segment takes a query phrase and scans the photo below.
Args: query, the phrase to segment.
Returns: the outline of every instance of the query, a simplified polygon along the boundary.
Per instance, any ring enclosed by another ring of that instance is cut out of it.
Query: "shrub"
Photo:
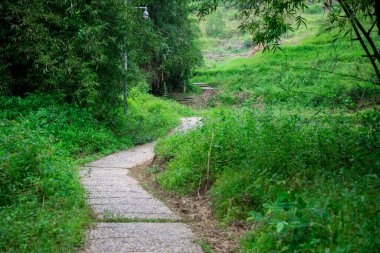
[[[125,118],[118,107],[119,114],[105,121],[100,121],[87,109],[65,103],[60,97],[48,95],[30,95],[26,98],[12,97],[0,97],[0,252],[72,252],[83,245],[85,225],[88,221],[88,212],[85,202],[84,192],[80,184],[77,169],[78,159],[97,154],[105,154],[129,147],[137,143],[142,143],[164,135],[178,123],[180,114],[190,114],[190,111],[182,106],[166,100],[162,100],[134,89],[133,96],[130,100],[129,115]]]
[[[210,189],[214,212],[224,222],[233,222],[248,219],[256,225],[250,234],[243,238],[243,247],[250,252],[289,252],[318,251],[327,248],[331,251],[340,250],[353,252],[362,251],[366,248],[376,249],[377,243],[379,216],[377,209],[379,198],[376,192],[380,170],[379,135],[378,121],[380,114],[378,110],[370,110],[357,115],[311,116],[289,115],[279,116],[270,112],[218,110],[207,116],[204,127],[183,135],[177,135],[160,141],[156,147],[157,154],[163,158],[170,159],[166,170],[158,175],[158,182],[166,189],[182,193],[194,193],[198,190]]]
[[[40,130],[31,129],[27,124],[3,120],[1,124],[0,141],[0,178],[1,182],[0,189],[0,251],[7,252],[44,252],[73,250],[74,247],[79,247],[83,238],[83,224],[86,220],[87,211],[85,203],[84,193],[80,185],[78,176],[73,162],[59,155],[48,138],[44,136]]]

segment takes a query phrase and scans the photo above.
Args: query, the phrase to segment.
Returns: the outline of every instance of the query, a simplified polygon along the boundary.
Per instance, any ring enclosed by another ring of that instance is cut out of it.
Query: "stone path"
[[[84,252],[102,252],[177,253],[197,253],[202,251],[199,245],[193,242],[195,238],[190,229],[186,224],[180,222],[180,218],[165,205],[142,188],[138,181],[128,175],[130,168],[147,165],[154,159],[153,142],[129,150],[116,153],[86,165],[81,171],[81,180],[83,185],[88,193],[88,201],[98,222],[87,234],[87,239]],[[194,117],[181,119],[181,125],[175,131],[186,131],[199,125],[200,118]]]
[[[203,83],[196,83],[192,84],[198,87],[202,90],[201,94],[196,96],[195,95],[189,96],[184,96],[186,97],[180,96],[177,100],[178,102],[185,105],[197,108],[201,108],[207,106],[209,102],[209,100],[217,95],[218,91],[217,89],[209,86]]]

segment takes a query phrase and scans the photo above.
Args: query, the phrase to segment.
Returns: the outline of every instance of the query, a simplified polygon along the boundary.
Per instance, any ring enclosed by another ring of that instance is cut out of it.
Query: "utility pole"
[[[123,91],[124,109],[124,114],[126,117],[128,113],[127,106],[127,79],[125,78],[123,87]],[[143,19],[145,19],[145,20],[149,18],[149,15],[147,7],[133,7],[131,8],[142,9],[144,10],[143,15]],[[124,67],[127,72],[128,66],[128,55],[129,54],[125,53],[124,58]]]
[[[127,80],[125,77],[124,84],[124,92],[123,96],[124,100],[124,115],[128,116],[127,115]],[[127,72],[128,66],[128,55],[127,52],[124,56],[124,67]]]

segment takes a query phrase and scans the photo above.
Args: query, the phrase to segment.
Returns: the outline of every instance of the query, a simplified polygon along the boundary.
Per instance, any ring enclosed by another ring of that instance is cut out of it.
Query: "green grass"
[[[378,193],[380,170],[380,111],[378,106],[380,99],[380,88],[372,83],[374,75],[367,59],[362,57],[363,52],[359,44],[343,37],[332,43],[333,34],[325,33],[317,37],[319,19],[322,14],[318,12],[314,18],[315,24],[308,29],[294,34],[280,52],[259,53],[250,58],[228,60],[213,67],[206,67],[197,71],[192,81],[206,83],[219,89],[219,94],[209,104],[211,109],[204,112],[203,127],[182,135],[174,135],[160,140],[155,147],[156,154],[167,162],[166,170],[157,173],[156,179],[164,189],[182,194],[195,194],[203,192],[211,197],[213,211],[223,225],[242,222],[252,227],[241,239],[241,252],[377,252],[379,247],[380,225],[380,197]],[[315,10],[309,10],[312,17]]]
[[[246,31],[239,30],[240,22],[236,17],[238,11],[233,7],[222,6],[217,9],[217,11],[205,17],[205,19],[200,21],[199,26],[201,31],[198,43],[202,51],[206,57],[204,67],[207,68],[214,68],[224,61],[236,57],[234,54],[248,54],[252,47],[252,36]],[[308,8],[301,16],[306,19],[306,26],[302,24],[301,26],[283,36],[282,41],[282,45],[297,45],[304,39],[321,32],[321,25],[324,21],[326,19],[327,13],[324,12],[321,4],[313,4],[308,6]],[[210,54],[213,58],[209,59]]]
[[[26,98],[4,97],[0,98],[0,209],[0,252],[74,252],[83,246],[86,226],[91,222],[88,208],[85,202],[85,194],[78,177],[78,163],[138,144],[147,142],[164,135],[179,123],[179,116],[192,114],[188,109],[168,100],[159,99],[134,89],[129,100],[129,116],[124,118],[121,110],[106,122],[101,122],[85,109],[63,102],[57,97],[46,95],[30,95]]]
[[[0,251],[5,252],[56,252],[60,251],[73,252],[75,248],[80,247],[83,242],[84,225],[89,222],[87,209],[83,190],[80,185],[74,160],[61,154],[60,150],[53,145],[49,135],[45,135],[41,129],[33,126],[26,120],[9,120],[1,119],[0,148],[0,178],[1,182],[0,195]]]
[[[255,226],[242,240],[242,247],[250,252],[319,252],[327,249],[331,252],[375,252],[380,245],[378,240],[380,221],[378,209],[380,202],[378,193],[380,169],[379,136],[380,111],[370,110],[349,116],[343,114],[335,116],[320,115],[315,117],[298,115],[277,116],[267,112],[252,111],[248,109],[242,111],[219,109],[209,113],[204,122],[204,127],[184,135],[175,135],[160,141],[156,147],[156,152],[161,158],[169,161],[165,171],[157,175],[158,182],[164,189],[183,194],[194,194],[208,190],[212,200],[212,206],[217,217],[225,224],[244,221]]]
[[[224,58],[229,58],[230,54],[248,53],[252,45],[250,35],[246,33],[238,31],[239,22],[235,18],[237,11],[233,8],[221,7],[214,13],[204,18],[199,24],[201,35],[198,40],[198,43],[202,52]],[[205,58],[205,64],[207,67],[216,63],[215,59],[209,59]]]
[[[365,80],[372,80],[374,76],[370,65],[367,59],[362,57],[362,50],[358,43],[354,43],[345,38],[331,44],[331,35],[326,34],[318,37],[307,38],[300,45],[282,47],[283,51],[260,53],[250,58],[236,59],[220,64],[214,69],[199,70],[191,82],[203,82],[216,87],[222,91],[215,101],[215,105],[241,105],[259,108],[261,106],[274,106],[288,110],[300,107],[302,110],[306,108],[313,110],[328,106],[332,107],[341,105],[356,106],[362,106],[361,99],[374,103],[379,100],[377,96],[379,88],[375,85]]]

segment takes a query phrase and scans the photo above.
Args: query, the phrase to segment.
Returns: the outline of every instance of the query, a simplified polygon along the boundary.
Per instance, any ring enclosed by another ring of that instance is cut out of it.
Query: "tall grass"
[[[147,142],[164,135],[178,123],[180,115],[192,113],[187,109],[167,100],[159,99],[135,89],[129,101],[129,116],[123,117],[121,109],[118,115],[109,118],[108,122],[100,122],[88,111],[75,105],[66,103],[57,97],[46,95],[30,95],[26,98],[12,97],[0,97],[0,238],[0,252],[73,252],[78,250],[83,244],[84,231],[90,220],[84,192],[80,184],[77,170],[78,160],[82,161],[95,154],[104,154],[130,147],[136,144]]]
[[[213,210],[223,223],[246,221],[254,227],[242,240],[242,247],[249,252],[318,252],[328,250],[332,252],[375,252],[380,245],[378,240],[380,220],[378,209],[380,200],[377,190],[379,186],[380,164],[380,136],[379,127],[380,111],[369,110],[357,115],[320,116],[316,118],[298,115],[274,116],[270,112],[217,110],[204,119],[204,127],[183,135],[176,135],[160,141],[156,147],[157,154],[168,161],[166,170],[157,176],[158,181],[164,189],[185,194],[193,194],[210,189]]]
[[[196,72],[192,82],[204,82],[221,90],[220,95],[209,105],[214,106],[222,105],[247,106],[257,108],[263,105],[281,107],[286,109],[299,108],[303,109],[308,108],[312,110],[329,107],[329,109],[344,106],[348,106],[354,108],[366,106],[361,103],[362,99],[371,104],[376,104],[379,100],[379,88],[369,81],[374,80],[374,74],[368,60],[362,56],[362,49],[358,43],[350,41],[349,38],[341,38],[337,41],[331,42],[333,34],[324,34],[317,37],[308,37],[303,40],[300,45],[292,46],[283,46],[282,51],[262,53],[258,53],[254,57],[229,60],[211,69],[201,69]]]
[[[312,36],[319,29],[316,23],[309,31],[296,33],[289,37],[288,44],[275,53],[258,53],[251,58],[233,59],[209,68],[198,69],[192,82],[203,82],[218,88],[220,94],[210,101],[209,107],[218,107],[205,113],[204,126],[184,135],[176,135],[160,140],[155,147],[157,155],[167,162],[166,169],[158,173],[157,180],[164,189],[182,194],[192,194],[205,193],[211,198],[213,211],[222,224],[243,223],[251,228],[241,239],[241,252],[378,252],[380,229],[380,197],[378,193],[380,170],[380,132],[379,87],[373,84],[374,75],[368,60],[362,57],[362,49],[359,44],[341,37],[333,42],[333,34],[324,33],[318,37]],[[317,10],[311,9],[310,16]]]

